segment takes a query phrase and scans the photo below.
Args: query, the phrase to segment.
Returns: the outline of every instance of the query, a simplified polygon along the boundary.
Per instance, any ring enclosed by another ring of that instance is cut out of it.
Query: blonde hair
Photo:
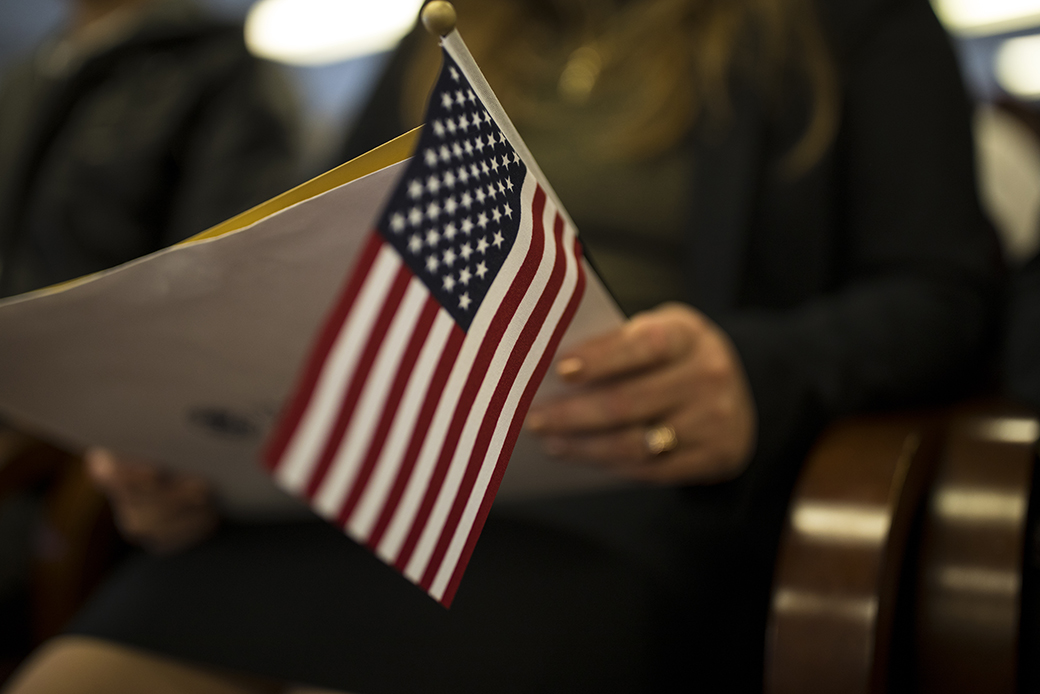
[[[573,86],[592,104],[597,95],[625,95],[624,104],[604,125],[602,136],[612,142],[609,150],[628,160],[651,158],[677,146],[702,118],[709,124],[724,125],[732,110],[730,83],[736,71],[748,75],[771,102],[779,102],[778,85],[791,85],[791,74],[798,76],[809,91],[811,108],[804,134],[785,156],[781,168],[792,177],[805,172],[820,158],[833,140],[838,120],[838,88],[834,68],[810,0],[631,0],[619,6],[610,0],[455,0],[460,31],[504,106],[519,125],[537,119]],[[405,83],[405,119],[419,122],[424,102],[439,62],[431,39],[413,62]],[[545,86],[565,62],[557,94],[545,94]]]

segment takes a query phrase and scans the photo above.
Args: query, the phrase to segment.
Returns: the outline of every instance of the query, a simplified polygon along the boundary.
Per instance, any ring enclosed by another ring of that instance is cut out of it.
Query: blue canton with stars
[[[520,218],[520,191],[527,169],[446,51],[444,64],[428,106],[426,124],[415,153],[377,226],[381,234],[395,247],[414,274],[421,279],[463,330],[468,330],[474,316],[516,240]]]

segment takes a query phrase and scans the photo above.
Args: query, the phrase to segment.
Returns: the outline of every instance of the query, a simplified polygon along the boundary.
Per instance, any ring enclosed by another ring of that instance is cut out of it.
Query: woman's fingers
[[[588,432],[622,427],[627,425],[656,420],[682,405],[684,387],[694,387],[691,364],[676,364],[639,374],[633,377],[590,388],[532,409],[528,415],[527,426],[532,432],[544,434]]]
[[[713,447],[711,442],[698,437],[688,428],[680,432],[673,427],[676,438],[675,448],[659,454],[651,452],[647,434],[656,427],[631,426],[621,430],[594,434],[567,436],[548,436],[543,443],[548,453],[566,460],[601,466],[620,476],[635,480],[662,483],[707,483],[718,482],[733,478],[742,468],[734,462],[742,459],[740,452],[732,452]]]
[[[218,524],[218,516],[212,506],[206,503],[179,504],[143,503],[121,504],[116,516],[120,529],[127,538],[156,553],[169,553],[186,548],[209,534]]]
[[[620,329],[588,341],[566,353],[557,363],[557,374],[566,381],[578,385],[615,378],[675,360],[693,348],[706,323],[697,316],[681,313],[680,306],[667,305],[659,309],[635,316]]]
[[[100,448],[91,448],[84,454],[88,472],[96,484],[106,493],[124,496],[153,493],[161,485],[164,475],[156,466],[139,463],[119,458],[111,450]]]
[[[127,538],[153,551],[161,553],[176,551],[193,544],[207,535],[217,526],[219,518],[208,483],[200,477],[166,472],[152,464],[122,458],[105,449],[95,448],[87,451],[85,461],[90,476],[110,500],[118,526]]]
[[[560,370],[571,373],[569,380],[579,385],[569,395],[531,409],[527,428],[544,437],[547,451],[563,458],[599,463],[629,477],[662,482],[708,482],[731,478],[743,470],[753,451],[757,425],[754,403],[743,367],[732,343],[722,330],[688,306],[673,305],[645,314],[624,329],[581,345],[560,362]],[[666,443],[647,441],[647,432],[668,433]]]
[[[585,433],[656,421],[674,412],[689,409],[717,408],[727,395],[726,391],[743,378],[742,370],[727,341],[718,328],[704,320],[684,319],[669,308],[660,316],[646,314],[646,322],[670,326],[667,332],[686,335],[685,339],[673,338],[669,346],[645,347],[629,351],[628,356],[613,360],[613,364],[636,364],[629,357],[639,352],[643,357],[653,354],[666,359],[653,366],[633,371],[625,376],[606,380],[596,379],[568,395],[532,408],[526,424],[531,431],[543,435]],[[696,330],[688,326],[698,323]],[[648,332],[636,332],[645,337]]]

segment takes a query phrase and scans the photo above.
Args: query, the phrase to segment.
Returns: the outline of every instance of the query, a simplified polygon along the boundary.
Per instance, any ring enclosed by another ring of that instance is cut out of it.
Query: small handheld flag
[[[317,512],[369,548],[444,605],[449,607],[493,500],[532,399],[581,300],[585,283],[577,232],[484,79],[443,8],[448,3],[431,3],[440,20],[423,19],[442,34],[443,66],[428,105],[426,124],[414,155],[390,197],[312,351],[298,386],[265,451],[266,464],[283,488],[307,499]]]

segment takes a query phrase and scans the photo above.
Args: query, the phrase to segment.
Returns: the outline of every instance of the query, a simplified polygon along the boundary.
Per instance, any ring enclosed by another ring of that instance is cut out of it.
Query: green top
[[[619,160],[602,143],[603,129],[597,127],[595,112],[587,107],[560,104],[545,110],[538,123],[526,124],[523,137],[575,223],[592,261],[625,312],[629,315],[684,296],[684,235],[689,209],[689,197],[692,163],[684,152],[675,150],[650,160],[635,162]]]

